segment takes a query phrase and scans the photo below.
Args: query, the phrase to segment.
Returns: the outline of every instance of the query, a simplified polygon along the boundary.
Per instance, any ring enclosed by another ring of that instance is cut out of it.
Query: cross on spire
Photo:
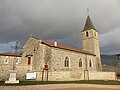
[[[87,8],[87,14],[88,14],[85,24],[83,31],[84,31],[88,30],[93,29],[97,31],[94,26],[91,19],[90,20],[89,12],[89,8]]]
[[[89,8],[87,8],[87,13],[89,16]]]

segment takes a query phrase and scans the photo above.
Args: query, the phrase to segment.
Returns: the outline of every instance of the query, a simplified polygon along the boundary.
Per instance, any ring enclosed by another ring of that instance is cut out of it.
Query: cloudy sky
[[[0,0],[0,52],[7,51],[12,51],[14,50],[9,47],[16,44],[15,43],[17,40],[21,46],[31,34],[32,35],[36,37],[41,39],[52,40],[57,40],[61,43],[65,45],[73,46],[74,47],[81,48],[81,32],[83,29],[87,15],[87,13],[86,9],[89,8],[90,11],[89,14],[92,20],[94,25],[99,32],[100,46],[102,55],[103,54],[113,54],[120,53],[120,4],[120,0]]]

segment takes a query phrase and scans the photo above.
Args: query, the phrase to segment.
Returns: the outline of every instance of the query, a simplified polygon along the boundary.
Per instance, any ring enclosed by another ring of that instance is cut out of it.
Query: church
[[[91,20],[89,15],[88,15],[86,20],[85,25],[82,31],[82,49],[80,49],[68,46],[63,45],[58,42],[59,41],[50,42],[46,40],[42,40],[32,36],[29,37],[26,42],[23,46],[23,50],[21,55],[16,54],[11,56],[11,54],[10,53],[6,54],[4,53],[0,53],[0,62],[1,66],[0,67],[1,71],[0,72],[3,74],[0,74],[0,80],[5,80],[9,78],[9,71],[11,70],[14,63],[14,60],[8,58],[11,57],[19,57],[19,60],[17,60],[17,64],[15,64],[15,70],[17,70],[17,79],[22,80],[30,80],[32,79],[42,81],[59,81],[78,80],[114,80],[116,79],[115,74],[114,72],[102,72],[102,68],[100,54],[99,40],[98,36],[98,32],[95,28]],[[9,59],[8,64],[4,63],[5,58],[7,58],[7,60]]]

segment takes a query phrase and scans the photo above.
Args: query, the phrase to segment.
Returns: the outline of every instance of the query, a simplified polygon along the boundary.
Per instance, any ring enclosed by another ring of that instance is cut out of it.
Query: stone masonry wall
[[[5,80],[9,78],[9,71],[12,70],[13,70],[13,61],[15,64],[16,57],[10,56],[4,56],[0,56],[0,80]],[[20,64],[21,64],[21,57],[16,58],[18,59],[18,63],[14,65],[16,66]],[[6,61],[6,57],[7,57],[7,63]]]
[[[84,71],[86,68],[87,65],[87,69],[90,70],[96,71],[96,67],[95,63],[96,65],[95,56],[82,54],[83,53],[79,53],[67,50],[55,48],[52,48],[52,52],[51,65],[51,71],[78,71],[78,70],[80,71]],[[65,67],[64,64],[65,58],[68,57],[70,62],[69,64],[71,65],[69,67]],[[79,66],[79,61],[80,57],[82,60],[82,65],[84,66],[80,67]],[[89,67],[89,60],[92,60],[92,67]]]
[[[48,80],[51,81],[66,81],[81,80],[116,80],[116,77],[114,72],[105,72],[91,71],[88,72],[88,77],[87,75],[88,79],[87,79],[84,71],[48,71]],[[37,76],[36,80],[37,80],[41,81],[42,79],[42,72],[37,72]],[[46,81],[46,76],[44,73],[44,81]]]
[[[116,80],[116,77],[115,72],[89,72],[89,76],[90,80]]]

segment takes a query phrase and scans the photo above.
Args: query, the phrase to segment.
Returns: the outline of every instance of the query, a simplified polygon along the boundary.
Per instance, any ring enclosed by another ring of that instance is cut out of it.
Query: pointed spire
[[[90,18],[89,13],[89,8],[87,8],[87,12],[88,16],[86,20],[86,21],[83,31],[84,31],[88,30],[93,29],[97,31],[94,26]]]
[[[97,31],[94,26],[88,14],[88,17],[87,17],[85,25],[83,31],[84,31],[88,30],[93,29]]]

